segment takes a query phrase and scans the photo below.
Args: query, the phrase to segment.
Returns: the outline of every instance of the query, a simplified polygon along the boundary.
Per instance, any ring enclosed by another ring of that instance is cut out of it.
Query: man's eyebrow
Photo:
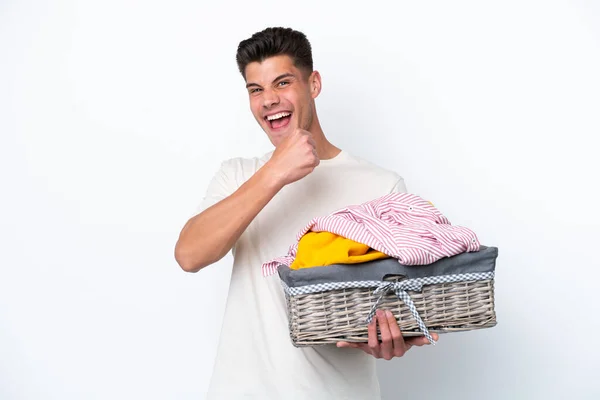
[[[274,83],[282,79],[286,78],[291,77],[295,78],[295,75],[291,73],[286,73],[284,74],[283,74],[274,79],[273,82]]]
[[[280,75],[273,80],[273,84],[274,83],[282,79],[291,77],[295,79],[295,75],[292,73],[285,73],[281,75]],[[246,84],[246,88],[254,87],[261,87],[260,85],[256,83],[251,82]]]

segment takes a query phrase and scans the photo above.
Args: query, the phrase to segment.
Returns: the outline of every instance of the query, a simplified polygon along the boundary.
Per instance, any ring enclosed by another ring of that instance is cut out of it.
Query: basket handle
[[[382,280],[385,281],[398,282],[403,281],[408,279],[409,278],[405,275],[401,274],[388,274],[384,276]]]

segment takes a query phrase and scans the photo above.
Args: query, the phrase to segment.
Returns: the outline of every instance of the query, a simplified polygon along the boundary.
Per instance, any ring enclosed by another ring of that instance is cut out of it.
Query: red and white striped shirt
[[[430,264],[444,257],[448,257],[465,252],[479,251],[480,243],[474,232],[467,228],[451,225],[448,219],[429,202],[416,195],[407,193],[392,193],[360,205],[350,206],[339,210],[327,216],[312,219],[306,227],[297,234],[297,242],[290,247],[288,255],[276,258],[263,264],[262,271],[264,276],[272,275],[280,264],[290,266],[294,260],[298,249],[298,241],[309,231],[327,231],[363,244],[397,259],[402,265],[425,265]]]

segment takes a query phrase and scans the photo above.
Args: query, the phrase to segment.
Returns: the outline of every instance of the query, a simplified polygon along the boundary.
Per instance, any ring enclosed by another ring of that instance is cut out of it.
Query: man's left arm
[[[428,339],[424,336],[420,337],[404,338],[401,333],[400,329],[394,316],[389,310],[377,310],[376,315],[368,326],[368,343],[338,342],[336,347],[345,348],[356,348],[360,349],[376,358],[381,358],[389,360],[395,357],[402,357],[412,346],[421,346],[429,344]],[[407,189],[403,178],[398,175],[398,179],[390,191],[390,193],[407,193]],[[377,333],[377,324],[381,333],[381,341],[379,341]],[[436,342],[438,339],[438,335],[434,333],[431,335]]]

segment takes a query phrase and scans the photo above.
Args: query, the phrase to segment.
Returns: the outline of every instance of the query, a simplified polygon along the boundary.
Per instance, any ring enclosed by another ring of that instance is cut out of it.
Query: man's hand
[[[282,186],[292,183],[304,177],[313,171],[315,167],[319,165],[319,158],[316,149],[316,144],[310,132],[301,128],[301,115],[298,115],[296,128],[277,146],[271,158],[265,166],[273,172]]]
[[[413,346],[421,346],[430,343],[426,337],[416,337],[404,339],[396,320],[392,313],[388,310],[377,310],[376,315],[368,326],[368,343],[337,342],[337,347],[343,347],[356,348],[360,349],[376,358],[381,358],[389,360],[395,357],[401,357]],[[382,340],[380,344],[377,334],[377,324],[379,324]],[[435,333],[432,334],[433,339],[437,341],[439,336]]]
[[[316,145],[309,131],[296,128],[290,135],[281,142],[274,152],[267,165],[276,176],[282,185],[286,185],[294,182],[304,177],[313,171],[315,167],[319,165],[319,159],[316,150]]]

